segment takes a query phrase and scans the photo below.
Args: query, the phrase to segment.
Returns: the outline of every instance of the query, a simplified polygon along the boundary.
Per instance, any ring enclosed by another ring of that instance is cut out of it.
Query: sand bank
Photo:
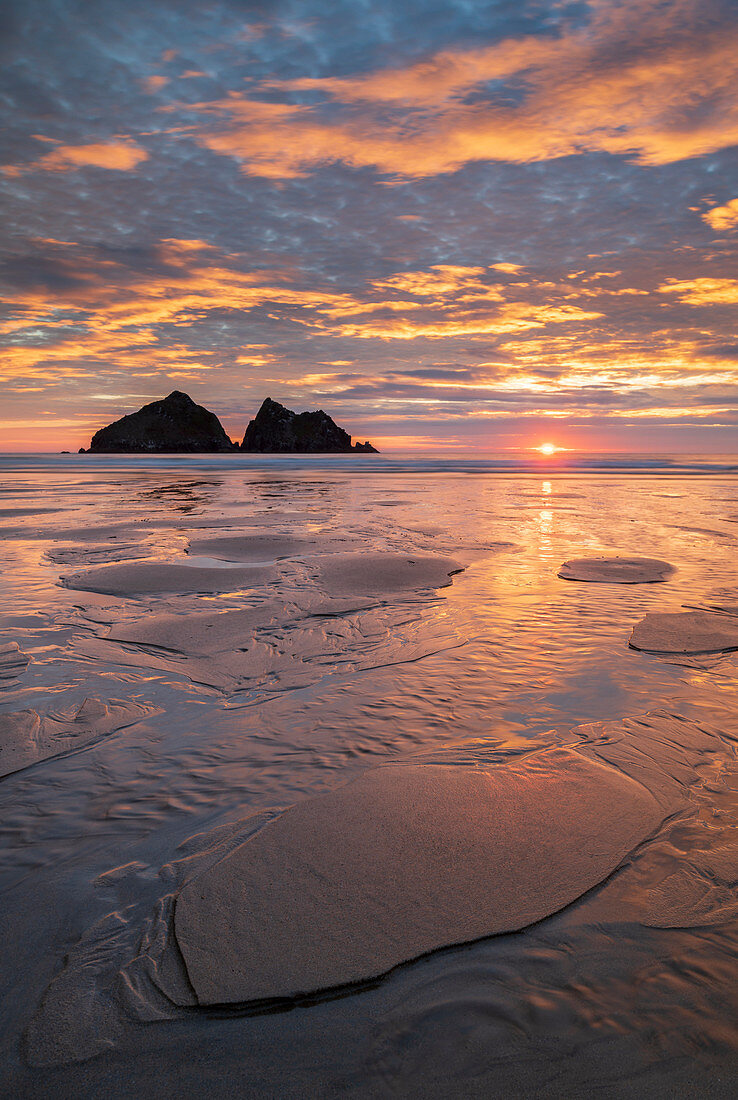
[[[423,554],[411,555],[391,553],[359,552],[331,555],[324,560],[313,558],[312,563],[316,568],[318,583],[323,590],[333,595],[388,594],[410,590],[432,589],[450,585],[452,575],[463,571],[464,566],[455,559],[436,555]]]
[[[133,598],[150,595],[188,593],[213,593],[234,591],[273,582],[277,576],[274,570],[268,567],[214,568],[190,566],[178,563],[146,562],[148,563],[112,565],[68,575],[60,579],[65,587]]]
[[[650,613],[634,627],[628,643],[632,648],[657,653],[692,655],[738,649],[738,616],[709,611],[694,610],[678,613]]]
[[[618,583],[627,584],[660,582],[668,579],[675,572],[675,567],[669,563],[657,559],[643,558],[608,557],[594,557],[569,560],[563,563],[558,572],[558,576],[570,580],[598,583]]]

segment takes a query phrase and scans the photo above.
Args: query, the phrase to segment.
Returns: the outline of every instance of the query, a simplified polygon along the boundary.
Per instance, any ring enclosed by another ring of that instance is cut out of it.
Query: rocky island
[[[216,415],[193,401],[188,395],[180,391],[174,391],[165,398],[146,405],[136,412],[125,416],[95,433],[87,453],[216,453],[233,451],[237,447],[228,437]]]
[[[358,452],[379,453],[369,442],[352,444],[350,435],[336,424],[329,415],[322,410],[297,414],[267,396],[255,417],[248,425],[240,449],[252,453],[343,453]]]
[[[323,411],[296,413],[269,398],[265,399],[255,418],[249,424],[240,447],[227,436],[217,416],[180,391],[173,391],[168,397],[146,405],[136,412],[125,416],[95,433],[87,452],[81,447],[80,453],[221,453],[237,451],[256,453],[379,453],[369,442],[352,444],[350,435],[340,427]]]

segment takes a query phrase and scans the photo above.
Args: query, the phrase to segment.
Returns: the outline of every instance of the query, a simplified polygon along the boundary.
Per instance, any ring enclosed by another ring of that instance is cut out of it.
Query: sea
[[[72,723],[85,700],[138,709],[131,719],[0,777],[0,1095],[4,1097],[733,1097],[738,1088],[738,647],[688,654],[636,651],[628,642],[644,616],[703,610],[732,625],[738,615],[738,455],[583,455],[539,456],[2,455],[0,460],[0,772],[5,730],[25,729],[31,755],[41,744],[43,723]],[[613,744],[630,749],[629,777],[647,787],[659,770],[670,784],[661,825],[583,895],[530,926],[460,944],[450,926],[447,944],[358,985],[307,991],[295,998],[204,1007],[172,1001],[157,983],[158,951],[182,882],[223,837],[250,837],[258,823],[386,764],[505,768],[566,746],[613,754]],[[575,582],[558,576],[564,561],[600,556],[657,559],[674,567],[662,582],[628,584]],[[195,648],[183,627],[199,615],[253,609],[254,625],[232,653]],[[401,558],[455,563],[434,586],[382,588],[372,570]],[[203,585],[141,592],[130,579],[152,564],[200,568]],[[326,587],[333,553],[367,565],[349,592]],[[140,624],[180,615],[183,643],[147,641]],[[233,543],[253,544],[254,582],[244,581]],[[99,581],[126,565],[125,583]]]

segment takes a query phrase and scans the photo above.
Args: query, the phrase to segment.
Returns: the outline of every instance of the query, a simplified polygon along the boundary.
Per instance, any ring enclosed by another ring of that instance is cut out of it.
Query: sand
[[[246,561],[251,562],[272,561],[278,558],[283,558],[306,552],[315,544],[309,540],[295,537],[270,534],[243,534],[231,536],[191,539],[188,548],[189,553],[233,561]]]
[[[108,635],[109,640],[156,647],[175,653],[204,656],[226,651],[245,649],[253,638],[254,630],[284,619],[283,605],[271,602],[250,608],[211,613],[181,614],[151,614],[132,622],[112,625]]]
[[[190,566],[177,563],[148,562],[143,563],[112,565],[68,575],[60,579],[64,587],[127,597],[133,597],[164,594],[229,592],[273,582],[277,578],[273,568],[255,566],[235,568],[201,567]]]
[[[669,563],[657,559],[643,558],[608,557],[594,557],[569,560],[563,563],[558,572],[559,577],[569,580],[600,583],[620,583],[627,584],[660,582],[668,579],[675,572],[675,567]]]
[[[463,571],[464,566],[454,559],[437,555],[422,554],[410,555],[392,553],[358,552],[332,555],[324,560],[312,558],[312,563],[317,569],[318,584],[326,592],[333,595],[377,594],[382,595],[405,591],[431,589],[449,585],[453,574]]]
[[[29,709],[0,716],[0,777],[16,772],[46,759],[84,747],[112,733],[131,725],[153,714],[160,713],[159,708],[125,700],[111,700],[106,703],[88,697],[79,707],[41,717],[36,710]]]
[[[94,542],[108,540],[129,539],[133,536],[139,537],[141,533],[140,525],[133,523],[119,523],[103,525],[89,525],[58,529],[53,532],[53,540],[64,542]]]
[[[0,689],[14,686],[17,682],[17,677],[25,671],[30,661],[28,655],[23,652],[17,642],[13,641],[0,645]]]
[[[738,615],[723,614],[716,612],[696,610],[677,613],[650,613],[634,627],[628,644],[635,649],[658,653],[681,654],[690,655],[738,649]]]
[[[339,668],[365,669],[412,661],[463,644],[452,632],[425,623],[420,631],[415,617],[399,602],[382,606],[381,601],[356,597],[348,599],[326,597],[312,588],[301,591],[299,604],[270,600],[248,608],[212,611],[151,612],[134,620],[120,621],[120,611],[80,611],[72,617],[75,625],[96,629],[96,637],[86,633],[74,637],[74,651],[90,659],[166,672],[225,693],[261,690],[270,692],[308,685],[321,675]]]
[[[369,979],[434,949],[524,927],[555,912],[607,877],[633,848],[658,827],[664,812],[650,793],[624,774],[566,749],[550,749],[520,762],[488,769],[437,765],[382,766],[333,792],[304,801],[277,817],[252,838],[183,888],[176,902],[175,935],[199,1003],[206,1005],[288,997]]]

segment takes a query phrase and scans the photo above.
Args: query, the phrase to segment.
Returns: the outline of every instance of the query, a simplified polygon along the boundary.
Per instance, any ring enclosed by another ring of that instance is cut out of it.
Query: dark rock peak
[[[296,413],[267,397],[262,404],[256,416],[248,425],[241,446],[242,451],[254,453],[335,453],[368,452],[377,453],[370,443],[352,445],[350,435],[341,428],[322,410]]]
[[[216,415],[197,404],[185,393],[175,390],[165,398],[151,403],[100,430],[93,436],[89,450],[93,453],[208,453],[233,451],[236,447],[227,436]]]

